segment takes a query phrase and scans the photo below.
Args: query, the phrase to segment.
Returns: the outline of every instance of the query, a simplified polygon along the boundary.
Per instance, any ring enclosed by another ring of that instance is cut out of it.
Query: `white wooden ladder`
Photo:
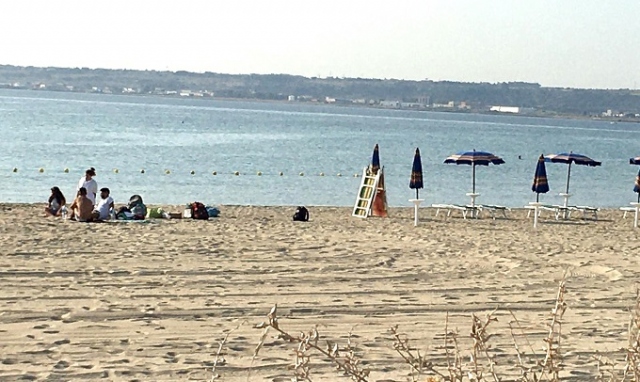
[[[370,215],[372,202],[376,195],[377,188],[382,170],[378,170],[376,174],[372,175],[368,173],[368,167],[365,167],[363,171],[362,179],[361,183],[352,214],[355,217],[366,218]]]

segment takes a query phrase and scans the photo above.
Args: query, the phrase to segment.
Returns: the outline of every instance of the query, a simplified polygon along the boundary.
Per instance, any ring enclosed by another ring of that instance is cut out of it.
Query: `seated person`
[[[60,216],[63,208],[66,204],[66,200],[59,187],[51,187],[51,194],[48,200],[48,205],[45,209],[46,216]]]
[[[110,194],[110,190],[107,188],[102,188],[100,191],[100,199],[94,210],[94,216],[99,220],[105,220],[109,219],[111,211],[114,211],[114,201]]]
[[[87,191],[85,187],[81,187],[78,192],[77,196],[70,208],[71,212],[70,219],[74,219],[80,222],[89,222],[93,221],[93,204],[91,200],[87,197]]]

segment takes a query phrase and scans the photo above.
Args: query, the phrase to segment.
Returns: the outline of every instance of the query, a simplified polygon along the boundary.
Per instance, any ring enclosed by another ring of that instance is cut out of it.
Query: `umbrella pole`
[[[566,194],[569,194],[569,188],[570,178],[571,168],[572,162],[569,162],[567,177],[566,192]]]
[[[541,194],[537,193],[536,194],[536,203],[540,202],[539,201],[539,195]]]
[[[416,187],[416,199],[419,199],[419,191]]]
[[[473,163],[472,166],[472,193],[475,194],[475,163]]]

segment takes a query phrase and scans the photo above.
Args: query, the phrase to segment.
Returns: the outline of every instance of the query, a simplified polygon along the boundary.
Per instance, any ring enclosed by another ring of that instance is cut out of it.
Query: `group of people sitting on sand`
[[[45,209],[46,216],[51,216],[55,217],[64,216],[68,210],[68,218],[77,221],[84,222],[103,221],[115,216],[115,208],[113,199],[108,188],[101,188],[98,202],[96,203],[98,188],[97,182],[93,178],[96,174],[95,169],[92,167],[85,171],[85,176],[82,177],[78,183],[76,196],[69,208],[66,207],[67,202],[62,192],[59,187],[52,187],[47,207]]]

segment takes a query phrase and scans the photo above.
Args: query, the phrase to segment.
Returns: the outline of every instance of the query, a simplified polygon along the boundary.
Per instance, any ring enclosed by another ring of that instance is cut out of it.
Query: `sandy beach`
[[[280,328],[295,336],[318,327],[321,348],[336,341],[343,357],[349,340],[362,367],[370,369],[369,381],[407,381],[412,371],[395,350],[390,328],[395,325],[410,338],[410,345],[434,365],[434,369],[448,376],[444,329],[456,332],[464,370],[470,366],[472,314],[483,320],[493,310],[487,354],[496,358],[495,372],[507,380],[520,376],[514,338],[526,364],[544,356],[545,342],[560,280],[567,274],[560,354],[564,365],[560,376],[574,380],[597,377],[597,356],[615,361],[617,370],[624,368],[630,315],[640,274],[638,231],[633,229],[633,216],[623,219],[620,210],[601,210],[599,220],[557,222],[545,214],[535,231],[524,210],[512,211],[509,219],[471,219],[434,217],[434,210],[422,208],[420,226],[413,227],[413,208],[391,208],[389,218],[351,218],[351,208],[309,207],[311,222],[291,222],[294,207],[220,206],[221,216],[207,221],[180,219],[151,221],[147,223],[78,223],[43,217],[43,205],[0,205],[0,380],[129,381],[212,380],[214,363],[218,360],[215,372],[222,381],[291,381],[296,344],[282,340],[270,329],[256,358],[253,354],[264,330],[255,328],[277,303]],[[310,379],[316,381],[347,380],[326,357],[310,350]],[[477,360],[489,376],[486,356]],[[219,342],[228,334],[218,358]],[[181,207],[164,206],[167,210],[181,212]]]

